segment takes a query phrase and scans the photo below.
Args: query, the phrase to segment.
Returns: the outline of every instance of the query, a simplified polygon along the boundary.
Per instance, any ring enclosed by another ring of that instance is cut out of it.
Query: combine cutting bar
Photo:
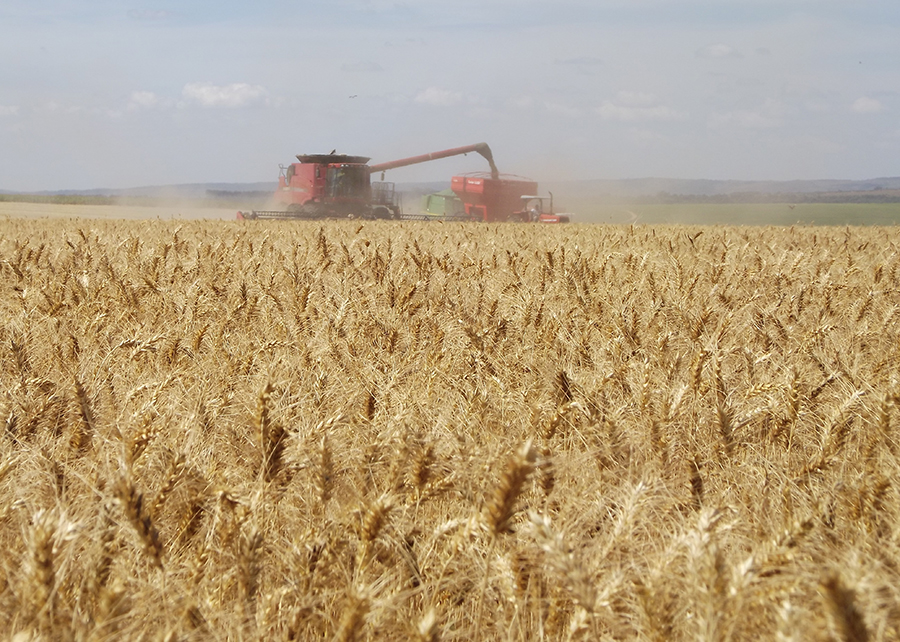
[[[339,218],[331,216],[324,216],[318,213],[274,210],[263,211],[257,210],[247,212],[238,212],[238,220],[314,220],[326,218]],[[401,214],[398,220],[411,221],[431,221],[464,222],[476,220],[470,216],[465,214],[449,215],[440,215],[442,216],[419,214]]]
[[[402,214],[399,220],[416,221],[439,221],[443,222],[447,221],[458,222],[466,222],[475,220],[470,216],[465,214],[449,215],[438,215],[416,214]]]
[[[239,212],[238,217],[240,220],[279,219],[313,220],[315,219],[324,218],[321,214],[310,212],[288,211],[271,210],[265,211],[255,210],[250,212]]]

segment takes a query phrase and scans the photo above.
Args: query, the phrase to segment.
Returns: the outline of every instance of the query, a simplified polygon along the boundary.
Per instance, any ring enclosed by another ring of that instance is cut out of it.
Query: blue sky
[[[371,0],[220,2],[0,1],[0,190],[78,189],[179,183],[273,180],[294,154],[337,150],[383,161],[481,141],[491,144],[501,171],[543,180],[646,177],[751,179],[860,178],[900,175],[900,4],[896,0],[846,1],[828,0],[458,0],[454,2]],[[485,170],[479,158],[469,156],[390,172],[389,181],[444,180],[455,172]]]

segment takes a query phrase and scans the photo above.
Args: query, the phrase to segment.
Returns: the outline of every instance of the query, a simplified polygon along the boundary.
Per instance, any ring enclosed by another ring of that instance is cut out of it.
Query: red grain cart
[[[470,219],[487,222],[518,221],[527,221],[531,219],[521,213],[523,196],[536,193],[538,187],[536,182],[519,177],[505,176],[495,176],[480,173],[454,176],[451,181],[451,188],[464,204],[466,213]]]

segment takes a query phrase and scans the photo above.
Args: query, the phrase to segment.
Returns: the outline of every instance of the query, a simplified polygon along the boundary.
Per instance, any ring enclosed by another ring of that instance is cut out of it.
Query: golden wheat
[[[0,630],[15,639],[354,640],[566,639],[711,640],[808,639],[891,640],[900,638],[897,411],[900,400],[900,230],[892,228],[776,228],[471,225],[364,222],[292,223],[36,220],[0,223],[0,546]]]

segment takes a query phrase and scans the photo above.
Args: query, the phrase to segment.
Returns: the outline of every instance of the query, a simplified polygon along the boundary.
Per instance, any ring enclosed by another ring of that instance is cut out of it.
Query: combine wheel
[[[394,219],[394,213],[387,207],[383,206],[380,206],[373,208],[371,214],[374,219]]]

